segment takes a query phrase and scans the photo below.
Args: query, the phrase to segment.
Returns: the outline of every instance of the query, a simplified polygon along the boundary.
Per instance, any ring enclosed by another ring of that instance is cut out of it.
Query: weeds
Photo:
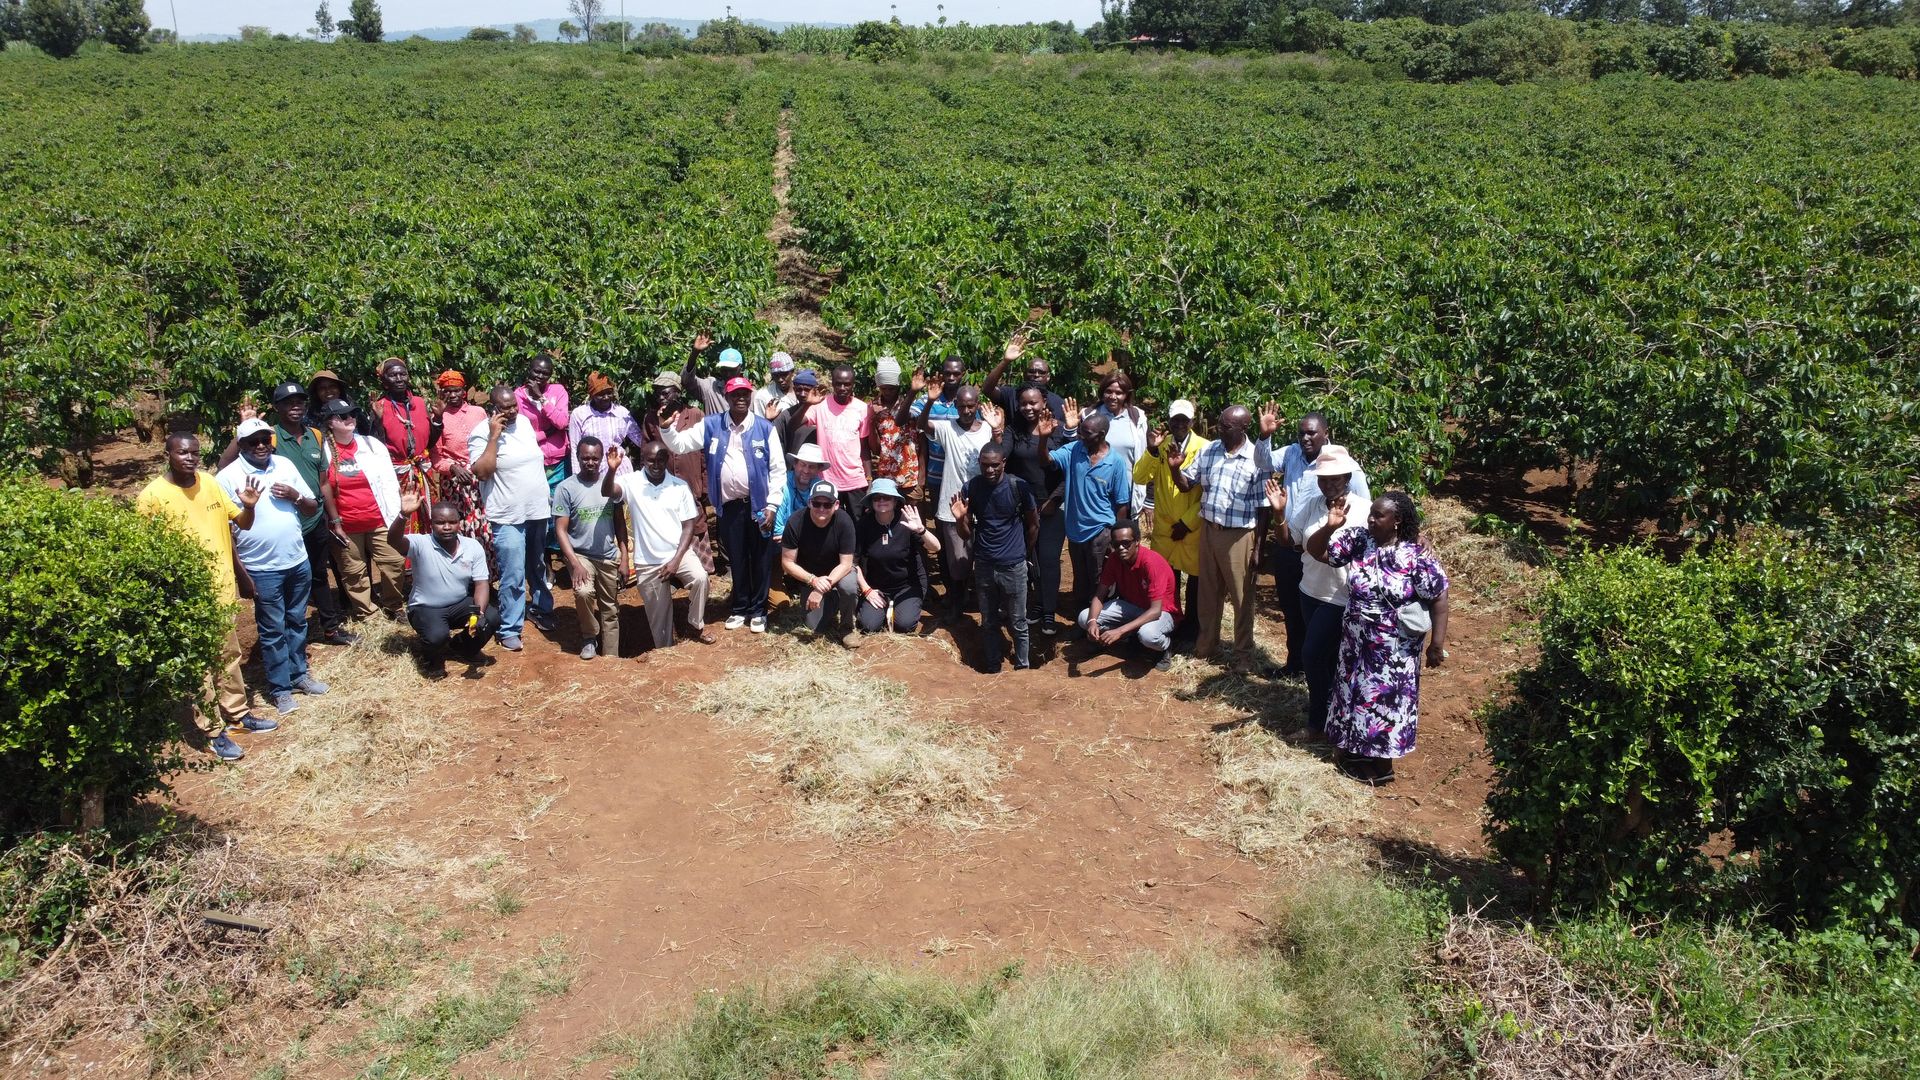
[[[540,1001],[566,992],[571,987],[574,959],[551,941],[533,961],[506,968],[485,991],[440,994],[418,1011],[389,1013],[377,1027],[372,1040],[385,1048],[360,1074],[367,1080],[390,1078],[446,1076],[462,1057],[490,1046],[511,1032]]]

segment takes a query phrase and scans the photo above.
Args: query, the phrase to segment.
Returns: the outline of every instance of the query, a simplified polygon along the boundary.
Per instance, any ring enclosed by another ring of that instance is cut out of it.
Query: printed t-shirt
[[[814,525],[810,510],[798,512],[788,521],[782,540],[783,548],[796,551],[796,561],[803,569],[816,576],[825,576],[831,573],[839,563],[840,556],[855,552],[856,533],[851,517],[843,510],[837,509],[827,526]]]
[[[924,564],[921,560],[921,540],[896,517],[890,524],[883,526],[869,513],[862,517],[856,528],[856,543],[861,571],[868,585],[896,600],[925,595]]]
[[[860,489],[868,484],[862,450],[871,430],[872,416],[871,407],[864,401],[854,397],[843,407],[830,397],[811,408],[806,415],[808,422],[816,425],[816,439],[828,463],[825,476],[841,492]]]
[[[1181,619],[1174,573],[1164,558],[1149,548],[1137,547],[1135,560],[1129,567],[1117,549],[1109,551],[1101,573],[1099,585],[1101,590],[1116,589],[1119,597],[1144,610],[1157,598],[1177,622]]]
[[[485,551],[474,537],[458,536],[455,553],[449,554],[433,535],[408,534],[408,557],[412,566],[412,585],[408,603],[436,607],[450,606],[471,597],[473,581],[489,580]]]
[[[336,505],[341,521],[341,530],[348,534],[370,532],[386,526],[368,479],[357,457],[359,447],[356,443],[336,445],[335,458],[330,472],[336,491]]]
[[[684,522],[697,519],[700,511],[691,489],[684,481],[670,473],[664,475],[660,484],[652,484],[644,468],[616,479],[616,485],[625,501],[633,542],[636,567],[663,566],[678,550]]]
[[[1025,529],[1026,513],[1037,510],[1037,504],[1029,486],[1017,477],[1005,474],[998,484],[992,484],[983,476],[977,476],[966,484],[963,493],[974,521],[970,548],[976,561],[1002,566],[1025,562],[1028,554]]]
[[[192,488],[182,488],[165,475],[158,476],[144,488],[136,501],[136,508],[144,513],[164,515],[186,530],[212,557],[213,578],[217,594],[223,603],[237,603],[237,588],[233,565],[233,521],[244,512],[211,474],[200,471]]]
[[[285,570],[308,561],[300,515],[295,501],[277,498],[270,493],[275,483],[285,483],[301,497],[312,498],[313,494],[292,463],[277,455],[269,456],[266,469],[257,469],[242,455],[220,471],[216,478],[222,488],[237,505],[240,491],[249,478],[254,478],[261,492],[251,529],[234,533],[234,549],[242,565],[250,571],[269,572]]]
[[[617,557],[618,549],[614,518],[616,505],[612,497],[601,493],[602,476],[596,475],[591,485],[583,483],[577,474],[568,477],[554,488],[551,501],[551,513],[554,518],[568,517],[568,540],[576,554],[592,560],[607,561]]]

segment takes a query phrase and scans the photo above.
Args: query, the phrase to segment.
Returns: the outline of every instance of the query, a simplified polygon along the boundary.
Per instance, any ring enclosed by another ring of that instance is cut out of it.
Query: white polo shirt
[[[235,504],[244,506],[239,493],[250,477],[255,479],[261,493],[250,530],[234,530],[235,553],[241,565],[251,572],[272,572],[290,569],[308,561],[300,515],[294,501],[276,498],[269,493],[275,483],[287,483],[300,497],[313,498],[314,494],[291,462],[277,454],[270,457],[266,468],[255,468],[243,454],[217,473],[216,480]]]
[[[685,482],[669,472],[658,486],[650,482],[644,468],[616,478],[616,487],[625,501],[633,537],[635,565],[639,567],[660,566],[670,560],[678,549],[685,522],[700,517],[700,511],[691,490]]]

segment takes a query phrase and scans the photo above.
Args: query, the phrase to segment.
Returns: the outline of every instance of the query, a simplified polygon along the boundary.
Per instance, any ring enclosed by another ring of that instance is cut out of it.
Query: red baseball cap
[[[756,388],[751,380],[742,376],[735,376],[727,381],[724,385],[723,394],[730,394],[738,390],[746,390],[751,391]]]

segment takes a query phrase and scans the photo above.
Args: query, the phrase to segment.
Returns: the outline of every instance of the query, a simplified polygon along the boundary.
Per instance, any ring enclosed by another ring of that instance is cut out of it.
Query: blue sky
[[[241,24],[266,25],[276,32],[299,33],[312,26],[317,0],[171,0],[147,0],[147,11],[155,26],[170,27],[176,15],[181,34],[234,33]],[[568,17],[565,0],[382,0],[383,24],[390,31],[457,25],[479,25]],[[1071,20],[1081,27],[1099,18],[1099,0],[947,0],[944,13],[951,23],[964,20],[976,23]],[[886,0],[741,0],[732,7],[737,17],[796,22],[854,22],[871,18],[887,19],[891,12]],[[718,0],[626,0],[627,17],[701,19],[724,16],[727,4]],[[937,14],[933,0],[900,2],[896,11],[903,22],[935,22]],[[345,17],[349,0],[330,0],[334,18]],[[608,0],[607,10],[617,16],[621,0]]]

